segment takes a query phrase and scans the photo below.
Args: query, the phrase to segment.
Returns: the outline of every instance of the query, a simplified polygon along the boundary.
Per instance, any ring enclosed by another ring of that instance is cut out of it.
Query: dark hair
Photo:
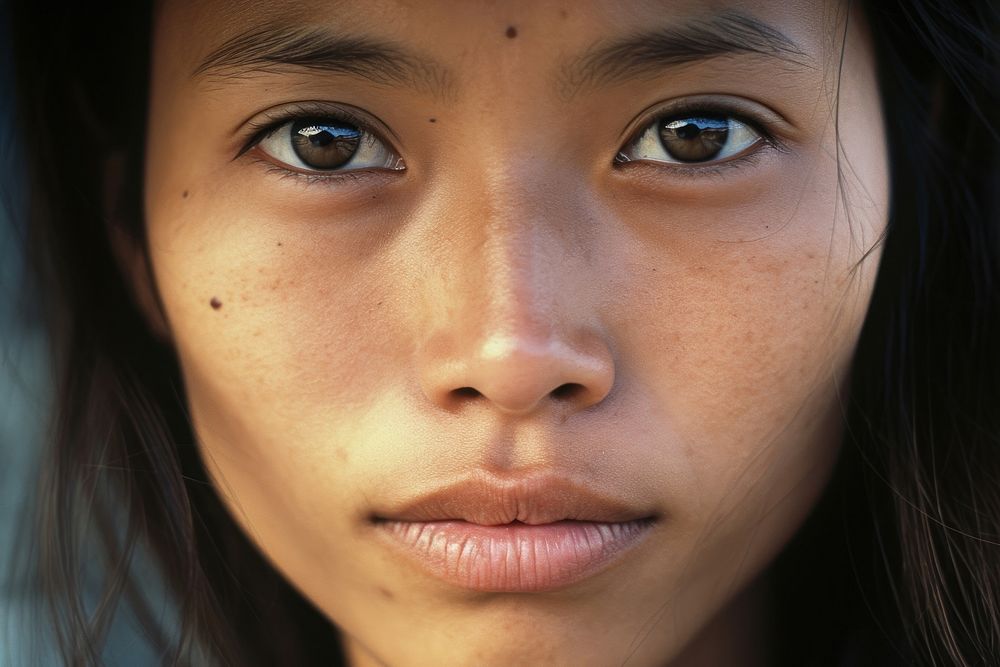
[[[887,0],[864,7],[874,38],[891,161],[891,210],[875,292],[855,357],[845,408],[847,438],[835,477],[813,515],[775,564],[782,664],[844,664],[967,665],[1000,664],[1000,208],[998,29],[1000,10],[994,3]],[[132,300],[109,242],[114,226],[145,245],[141,194],[151,7],[142,2],[120,3],[112,9],[70,5],[58,13],[20,1],[13,8],[17,125],[28,176],[26,220],[29,248],[52,337],[56,393],[52,440],[37,501],[37,579],[44,588],[63,658],[68,664],[99,663],[106,631],[122,598],[169,663],[190,663],[202,655],[225,664],[334,664],[341,659],[336,629],[263,559],[224,509],[199,461],[174,352],[154,337]],[[158,622],[130,572],[135,550],[149,549],[177,604],[179,628]],[[94,534],[106,563],[99,601],[84,602],[79,565]],[[108,202],[105,171],[114,160],[123,161],[126,181],[118,201]]]

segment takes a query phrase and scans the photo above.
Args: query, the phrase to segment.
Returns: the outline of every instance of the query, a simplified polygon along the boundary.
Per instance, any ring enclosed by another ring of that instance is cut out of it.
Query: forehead
[[[603,0],[560,2],[405,0],[279,0],[275,1],[167,0],[157,7],[154,51],[190,75],[247,76],[287,63],[288,54],[301,56],[304,64],[315,65],[316,51],[348,45],[347,58],[361,64],[369,46],[381,58],[387,83],[423,81],[425,89],[457,95],[465,81],[484,74],[507,78],[514,72],[543,74],[564,93],[581,83],[606,84],[635,76],[660,74],[660,67],[683,64],[693,59],[740,54],[744,59],[771,59],[775,65],[821,69],[840,41],[835,37],[845,8],[833,0],[755,1],[636,0],[626,3]]]

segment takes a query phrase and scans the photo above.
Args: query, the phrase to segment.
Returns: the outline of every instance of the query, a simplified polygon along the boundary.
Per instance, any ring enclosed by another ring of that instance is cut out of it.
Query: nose
[[[435,344],[424,347],[424,353],[434,360],[424,365],[421,379],[425,395],[434,403],[449,410],[458,408],[467,403],[482,402],[507,415],[527,415],[543,409],[546,405],[558,405],[569,412],[582,410],[601,402],[609,393],[613,385],[614,367],[610,353],[605,346],[592,344],[587,347],[576,346],[561,336],[540,337],[525,328],[509,329],[478,337],[464,346],[450,337],[441,337]],[[435,347],[439,353],[430,352]]]
[[[499,193],[495,190],[471,199],[465,211],[450,210],[448,233],[436,236],[435,269],[428,278],[423,296],[431,312],[419,351],[419,374],[424,395],[433,403],[450,411],[477,403],[509,416],[525,416],[554,408],[564,415],[594,406],[608,396],[614,383],[615,367],[610,345],[602,330],[596,308],[595,267],[590,259],[594,254],[581,247],[586,235],[573,233],[569,212],[547,210],[552,197],[537,198],[525,191]],[[467,218],[456,222],[456,214]]]

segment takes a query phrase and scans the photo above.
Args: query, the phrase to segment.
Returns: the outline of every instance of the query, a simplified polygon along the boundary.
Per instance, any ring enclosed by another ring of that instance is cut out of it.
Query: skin
[[[166,0],[155,16],[145,198],[151,265],[163,313],[151,315],[178,350],[194,425],[206,464],[234,517],[278,569],[343,631],[353,665],[527,664],[688,666],[767,663],[766,570],[815,505],[836,460],[841,432],[840,397],[873,285],[888,208],[887,161],[873,57],[861,16],[854,14],[844,33],[843,7],[834,2],[643,2],[623,12],[617,2],[305,2],[264,4]],[[463,477],[471,470],[504,477],[545,470],[656,511],[662,518],[642,544],[607,571],[563,589],[536,594],[469,593],[428,577],[375,541],[366,518],[379,503],[401,501]],[[204,57],[238,32],[275,21],[394,40],[440,65],[439,88],[377,84],[341,73],[291,68],[242,76],[191,76]],[[572,91],[564,66],[601,40],[730,8],[764,19],[799,45],[810,66],[748,54],[716,58]],[[289,174],[257,148],[235,158],[260,112],[308,100],[347,103],[380,122],[406,170],[358,172],[354,179],[316,182]],[[757,144],[738,165],[685,171],[653,161],[616,165],[614,157],[663,102],[706,95],[741,105],[782,143],[783,150]],[[838,115],[843,189],[838,189],[835,119]],[[552,392],[566,382],[581,385],[575,393]],[[845,47],[836,112],[840,44]]]

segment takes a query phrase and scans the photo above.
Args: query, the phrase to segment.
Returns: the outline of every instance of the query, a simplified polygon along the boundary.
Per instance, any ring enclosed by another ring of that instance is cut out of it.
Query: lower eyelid
[[[788,152],[783,147],[763,137],[739,154],[721,161],[705,163],[699,166],[693,163],[680,163],[650,160],[646,159],[620,161],[616,159],[614,167],[620,170],[635,170],[646,178],[660,182],[665,178],[698,179],[713,180],[726,177],[741,169],[753,169],[772,152],[779,153]]]
[[[375,169],[357,169],[341,171],[323,172],[305,172],[297,170],[289,166],[281,166],[266,158],[257,156],[251,152],[248,156],[253,164],[259,165],[267,174],[283,181],[287,180],[304,188],[322,187],[323,186],[334,187],[345,184],[358,184],[369,182],[376,184],[380,181],[385,181],[404,169],[397,170]]]

